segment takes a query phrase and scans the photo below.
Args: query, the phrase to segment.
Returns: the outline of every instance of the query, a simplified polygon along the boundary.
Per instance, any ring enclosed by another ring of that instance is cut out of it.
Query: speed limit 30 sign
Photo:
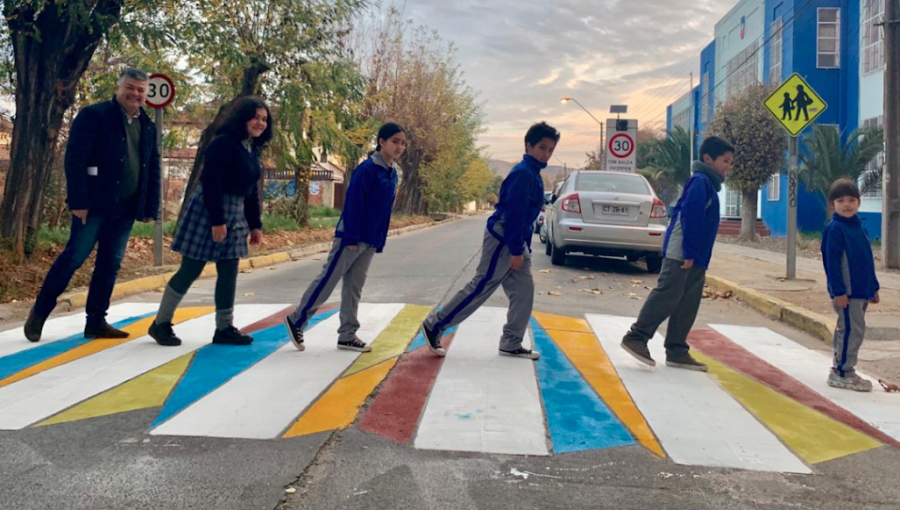
[[[607,119],[607,139],[605,155],[605,170],[634,173],[636,169],[637,142],[637,120],[615,119]]]
[[[146,102],[148,106],[159,109],[167,106],[175,99],[175,86],[173,81],[167,76],[163,74],[154,74],[150,76]]]

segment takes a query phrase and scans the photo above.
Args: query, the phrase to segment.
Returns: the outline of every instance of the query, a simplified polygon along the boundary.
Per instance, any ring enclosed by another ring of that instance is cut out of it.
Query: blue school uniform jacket
[[[666,256],[670,239],[677,224],[681,228],[683,259],[693,259],[696,267],[707,269],[709,265],[718,230],[720,219],[719,203],[716,185],[707,173],[716,171],[701,162],[694,162],[694,172],[685,185],[673,212],[673,218],[668,227],[663,249],[664,256]]]
[[[521,162],[516,165],[502,183],[498,202],[495,211],[488,220],[487,227],[493,236],[505,244],[513,256],[518,256],[522,255],[526,246],[530,249],[533,232],[533,223],[537,218],[543,205],[543,181],[539,172],[548,165],[526,154]],[[495,231],[494,227],[502,218],[503,237]]]
[[[334,235],[342,240],[343,247],[357,245],[361,242],[376,248],[376,253],[381,253],[385,245],[398,181],[398,174],[392,165],[387,164],[378,151],[356,168],[352,175],[342,214]]]
[[[827,277],[829,296],[833,297],[846,295],[852,299],[873,299],[880,288],[876,275],[873,254],[868,236],[861,226],[861,221],[857,215],[847,219],[835,213],[832,220],[822,233],[821,252]]]

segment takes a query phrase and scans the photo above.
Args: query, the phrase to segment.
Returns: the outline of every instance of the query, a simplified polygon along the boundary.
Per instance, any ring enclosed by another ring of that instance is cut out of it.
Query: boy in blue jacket
[[[530,127],[525,136],[525,154],[522,161],[513,168],[502,184],[496,210],[488,220],[483,242],[481,258],[474,278],[443,307],[435,308],[422,325],[421,329],[431,352],[438,356],[445,356],[446,352],[440,342],[443,332],[466,319],[482,305],[501,284],[510,301],[507,323],[504,327],[498,354],[535,360],[539,358],[539,353],[522,347],[533,308],[534,284],[531,269],[531,239],[533,235],[533,226],[543,204],[543,181],[540,173],[546,166],[560,138],[559,132],[542,121]]]
[[[834,360],[827,382],[829,386],[864,392],[872,391],[872,383],[856,374],[855,365],[865,334],[865,314],[869,303],[880,303],[879,289],[870,242],[857,214],[860,204],[860,191],[854,182],[848,179],[840,179],[832,184],[829,193],[829,203],[834,211],[833,219],[823,231],[821,243],[822,259],[827,276],[828,290],[838,316],[833,342]]]
[[[381,253],[385,245],[398,181],[398,174],[394,166],[406,148],[407,138],[404,128],[395,123],[386,123],[378,130],[376,150],[352,174],[343,211],[337,226],[331,251],[321,273],[309,286],[295,310],[284,321],[292,343],[299,351],[305,351],[304,328],[309,320],[329,297],[339,281],[343,280],[337,348],[343,350],[370,352],[372,347],[355,335],[360,327],[357,317],[359,303],[369,267],[376,253]]]
[[[650,366],[655,366],[647,344],[664,320],[669,320],[665,342],[666,366],[706,372],[708,367],[690,356],[687,336],[694,323],[702,297],[706,273],[717,234],[720,219],[718,193],[733,164],[735,151],[733,146],[721,138],[709,137],[700,145],[700,161],[693,162],[692,175],[685,185],[674,210],[672,219],[668,227],[663,247],[663,262],[657,288],[651,292],[637,319],[623,339],[621,347],[638,360]]]

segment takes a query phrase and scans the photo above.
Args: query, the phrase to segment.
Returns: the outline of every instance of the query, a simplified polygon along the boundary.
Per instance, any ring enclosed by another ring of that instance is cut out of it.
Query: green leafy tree
[[[800,172],[800,177],[809,189],[817,190],[826,196],[831,185],[835,180],[846,177],[856,182],[862,181],[862,192],[874,189],[881,180],[882,174],[881,168],[871,173],[865,173],[869,164],[885,147],[882,128],[863,128],[851,133],[845,144],[841,143],[839,130],[835,126],[823,125],[816,125],[811,133],[803,138],[804,150],[800,155],[803,166]]]
[[[690,134],[680,126],[676,126],[669,132],[667,137],[663,139],[652,139],[646,143],[639,145],[638,163],[638,173],[648,178],[656,191],[664,202],[668,203],[677,198],[681,188],[691,175],[691,167],[693,159],[690,153]]]
[[[771,176],[784,167],[787,144],[786,134],[776,120],[764,107],[764,102],[771,92],[771,87],[758,84],[750,86],[728,99],[718,108],[708,129],[708,134],[720,137],[731,142],[736,150],[734,166],[731,173],[727,178],[727,186],[742,193],[742,220],[739,240],[757,240],[756,228],[758,205],[758,192]]]

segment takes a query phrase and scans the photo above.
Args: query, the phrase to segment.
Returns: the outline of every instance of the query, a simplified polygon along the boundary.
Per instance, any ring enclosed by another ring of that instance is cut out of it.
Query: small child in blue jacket
[[[838,315],[833,344],[834,357],[833,366],[827,381],[829,386],[864,392],[871,391],[873,386],[871,382],[860,377],[855,371],[859,351],[865,336],[865,314],[869,303],[880,303],[879,289],[870,242],[857,214],[860,204],[860,192],[856,184],[848,179],[839,179],[833,183],[829,191],[829,203],[834,211],[833,219],[822,233],[821,250],[828,283],[828,291]]]
[[[706,372],[707,366],[690,356],[687,336],[693,325],[701,302],[706,272],[711,258],[720,220],[718,193],[725,178],[732,168],[735,150],[731,144],[717,137],[709,137],[700,145],[700,161],[693,162],[692,175],[686,183],[674,210],[672,219],[667,230],[662,253],[664,258],[657,288],[651,292],[637,319],[623,339],[621,347],[638,360],[653,367],[656,363],[650,355],[648,343],[664,320],[669,320],[665,342],[666,366]]]
[[[531,316],[534,297],[534,285],[531,269],[531,240],[533,236],[533,225],[543,205],[544,186],[541,174],[553,153],[560,138],[559,131],[543,122],[530,127],[524,138],[525,154],[522,161],[513,168],[502,184],[495,212],[488,220],[483,239],[481,258],[474,278],[442,308],[435,308],[420,327],[428,348],[435,356],[445,356],[446,352],[441,343],[443,332],[466,319],[482,305],[501,284],[509,300],[509,310],[499,346],[499,355],[536,360],[540,354],[522,346]]]
[[[386,123],[378,130],[377,147],[367,160],[360,164],[352,174],[343,211],[336,229],[332,249],[320,275],[309,286],[295,310],[284,321],[293,345],[300,351],[305,350],[304,329],[309,320],[329,297],[339,281],[343,281],[337,349],[368,353],[372,347],[355,335],[360,327],[357,317],[357,311],[369,267],[376,253],[381,253],[385,245],[398,181],[398,174],[394,166],[406,148],[407,140],[404,128],[395,123]]]

